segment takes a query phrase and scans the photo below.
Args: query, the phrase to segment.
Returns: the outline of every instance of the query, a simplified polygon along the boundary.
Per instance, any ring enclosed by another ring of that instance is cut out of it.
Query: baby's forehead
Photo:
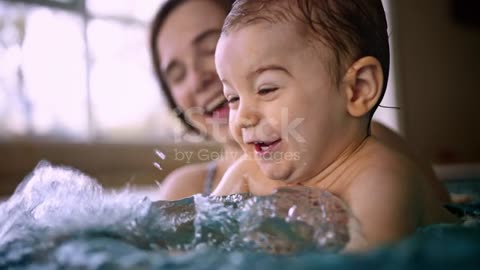
[[[222,34],[216,48],[226,50],[232,50],[236,53],[244,54],[247,53],[252,57],[258,57],[268,55],[274,55],[280,53],[285,53],[301,50],[305,50],[308,44],[302,35],[299,35],[293,25],[284,23],[273,23],[261,21],[253,24],[244,25],[226,33]]]
[[[269,55],[274,56],[279,53],[286,55],[299,51],[310,54],[317,57],[321,57],[323,61],[330,61],[333,55],[333,51],[322,39],[310,36],[312,35],[305,24],[297,21],[270,21],[260,20],[255,22],[242,25],[231,29],[227,32],[223,31],[219,40],[217,48],[223,47],[224,50],[229,50],[235,47],[239,49],[239,53],[251,53],[252,57],[261,52],[262,56]]]
[[[308,27],[301,26],[299,22],[281,21],[268,21],[261,20],[246,24],[236,26],[228,31],[222,31],[220,40],[231,39],[250,39],[254,38],[254,42],[259,45],[277,42],[279,40],[291,41],[279,45],[288,45],[297,43],[300,44],[310,44],[306,42],[308,37],[305,29]]]
[[[250,24],[222,34],[217,46],[216,59],[217,70],[221,78],[232,76],[242,77],[254,71],[267,67],[276,66],[280,66],[290,71],[296,70],[301,72],[310,66],[313,62],[317,62],[322,66],[321,70],[329,70],[332,57],[331,50],[324,46],[321,48],[312,46],[296,29],[294,25],[283,22],[259,22],[254,24]],[[304,63],[308,61],[311,63]]]
[[[284,31],[293,30],[297,35],[289,37],[295,40],[300,40],[309,46],[316,47],[323,50],[327,47],[333,50],[330,43],[326,40],[324,35],[326,31],[307,18],[308,16],[296,5],[289,1],[278,1],[279,5],[270,5],[266,8],[255,12],[246,13],[241,16],[229,14],[225,21],[222,31],[222,35],[229,36],[227,35],[236,33],[245,28],[257,28],[265,30],[279,29]],[[268,40],[259,40],[259,42],[268,42]]]
[[[297,2],[289,0],[239,0],[234,5],[231,11],[226,18],[224,22],[223,31],[226,32],[245,26],[262,22],[276,23],[281,22],[292,21],[302,17],[302,12]]]

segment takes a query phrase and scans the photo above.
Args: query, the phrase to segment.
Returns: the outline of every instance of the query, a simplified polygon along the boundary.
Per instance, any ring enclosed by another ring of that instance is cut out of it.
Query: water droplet
[[[155,167],[159,170],[163,170],[159,163],[155,162],[153,162],[154,167]]]
[[[158,150],[155,150],[155,154],[161,159],[164,160],[166,157],[166,155],[162,152]]]

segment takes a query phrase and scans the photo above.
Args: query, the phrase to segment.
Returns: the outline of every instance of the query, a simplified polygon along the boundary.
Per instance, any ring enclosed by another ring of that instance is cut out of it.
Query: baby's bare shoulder
[[[418,191],[423,189],[424,177],[416,164],[408,157],[396,151],[391,149],[379,142],[374,141],[366,147],[364,152],[359,154],[355,164],[351,166],[352,170],[350,182],[346,191],[346,197],[358,199],[362,197],[369,197],[375,192],[375,200],[383,200],[383,197],[394,196],[404,200],[406,196],[412,198],[418,196]]]
[[[374,179],[386,177],[395,179],[396,178],[408,176],[410,177],[414,177],[420,173],[418,166],[411,158],[381,142],[376,140],[372,140],[362,153],[359,153],[359,157],[356,162],[357,163],[359,178]]]
[[[421,179],[422,175],[418,171],[414,163],[404,156],[381,145],[371,145],[366,153],[356,173],[345,192],[345,199],[351,210],[362,226],[362,232],[369,245],[374,246],[378,244],[398,240],[413,232],[420,223],[424,202],[423,196],[424,190]]]

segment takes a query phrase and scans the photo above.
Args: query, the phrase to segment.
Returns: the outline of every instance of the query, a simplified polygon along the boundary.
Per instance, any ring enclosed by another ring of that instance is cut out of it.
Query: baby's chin
[[[281,182],[285,184],[290,184],[294,182],[291,177],[293,173],[293,169],[287,164],[282,164],[282,162],[274,162],[268,163],[257,160],[257,163],[263,174],[269,178],[270,179]]]

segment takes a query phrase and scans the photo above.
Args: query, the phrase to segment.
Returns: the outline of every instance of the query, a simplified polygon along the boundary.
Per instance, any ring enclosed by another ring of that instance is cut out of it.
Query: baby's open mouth
[[[276,139],[278,140],[267,142],[254,142],[255,150],[257,153],[262,154],[269,152],[273,152],[278,145],[281,141],[281,139]]]

